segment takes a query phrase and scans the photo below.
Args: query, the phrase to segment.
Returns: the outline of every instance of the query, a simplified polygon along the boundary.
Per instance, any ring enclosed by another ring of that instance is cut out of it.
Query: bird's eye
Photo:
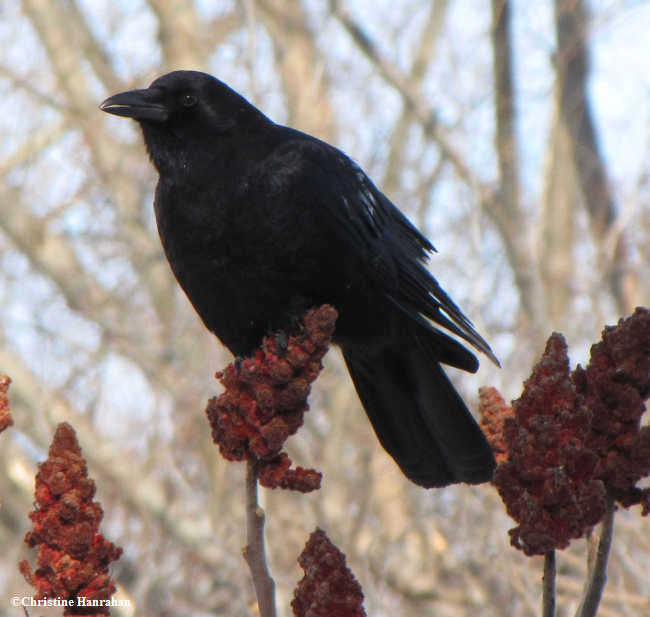
[[[192,94],[185,94],[182,99],[182,102],[185,107],[190,107],[194,106],[197,102],[197,97]]]

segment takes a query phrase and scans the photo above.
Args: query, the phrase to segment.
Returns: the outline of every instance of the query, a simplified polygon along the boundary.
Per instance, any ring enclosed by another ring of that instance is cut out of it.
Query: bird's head
[[[106,99],[100,106],[101,110],[111,114],[135,119],[141,125],[149,152],[154,163],[161,171],[172,152],[178,157],[189,148],[201,150],[200,145],[208,142],[214,144],[216,138],[243,126],[249,129],[257,123],[269,120],[243,97],[213,76],[198,71],[173,71],[154,80],[148,88],[121,92]]]

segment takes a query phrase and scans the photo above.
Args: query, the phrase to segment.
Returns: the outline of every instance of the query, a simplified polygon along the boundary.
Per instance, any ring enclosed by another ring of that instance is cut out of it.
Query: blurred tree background
[[[102,531],[126,551],[114,570],[122,596],[133,604],[115,615],[224,615],[242,617],[255,614],[252,586],[240,550],[244,543],[243,465],[224,462],[212,444],[203,411],[207,398],[220,390],[212,377],[230,358],[199,321],[176,284],[163,257],[153,219],[152,198],[156,179],[134,124],[106,116],[96,107],[110,93],[146,85],[160,74],[176,68],[204,69],[229,83],[276,120],[310,132],[345,149],[432,240],[440,252],[430,260],[435,275],[490,342],[503,363],[502,371],[484,361],[477,376],[451,374],[475,410],[477,386],[491,384],[513,399],[552,329],[565,333],[575,363],[585,361],[603,326],[650,302],[650,220],[650,3],[636,0],[556,0],[547,2],[452,0],[0,0],[0,370],[13,378],[10,394],[16,427],[1,436],[0,616],[18,614],[8,599],[31,594],[18,572],[37,462],[43,460],[56,423],[65,419],[75,426],[106,513]],[[507,529],[512,526],[492,486],[425,491],[409,484],[377,444],[336,351],[332,351],[313,394],[306,426],[288,444],[294,462],[324,471],[323,489],[309,496],[263,491],[271,567],[278,584],[280,615],[288,615],[291,591],[302,574],[294,559],[317,524],[343,549],[366,594],[366,608],[370,616],[533,616],[539,614],[541,563],[509,548]],[[638,616],[650,613],[650,534],[637,509],[619,514],[601,616]],[[559,554],[559,616],[574,614],[586,569],[584,541]]]

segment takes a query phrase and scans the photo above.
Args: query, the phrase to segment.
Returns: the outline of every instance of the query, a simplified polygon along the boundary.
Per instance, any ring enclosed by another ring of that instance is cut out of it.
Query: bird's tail
[[[460,482],[478,483],[490,480],[495,466],[492,450],[476,422],[441,367],[426,350],[417,347],[405,349],[387,347],[377,350],[343,348],[343,355],[361,401],[382,445],[395,460],[407,477],[417,484],[426,487],[438,487]]]

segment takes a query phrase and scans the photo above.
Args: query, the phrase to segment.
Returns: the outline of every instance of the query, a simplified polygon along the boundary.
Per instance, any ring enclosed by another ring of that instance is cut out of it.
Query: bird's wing
[[[332,221],[332,226],[348,247],[355,252],[368,267],[367,273],[381,286],[392,303],[414,320],[431,329],[430,320],[462,338],[499,364],[489,346],[443,289],[425,266],[429,253],[436,249],[376,186],[360,168],[340,150],[313,138],[301,138],[284,142],[265,162],[267,169],[276,169],[275,181],[283,184],[288,182],[299,190],[299,194],[312,196],[312,202],[318,205]]]

